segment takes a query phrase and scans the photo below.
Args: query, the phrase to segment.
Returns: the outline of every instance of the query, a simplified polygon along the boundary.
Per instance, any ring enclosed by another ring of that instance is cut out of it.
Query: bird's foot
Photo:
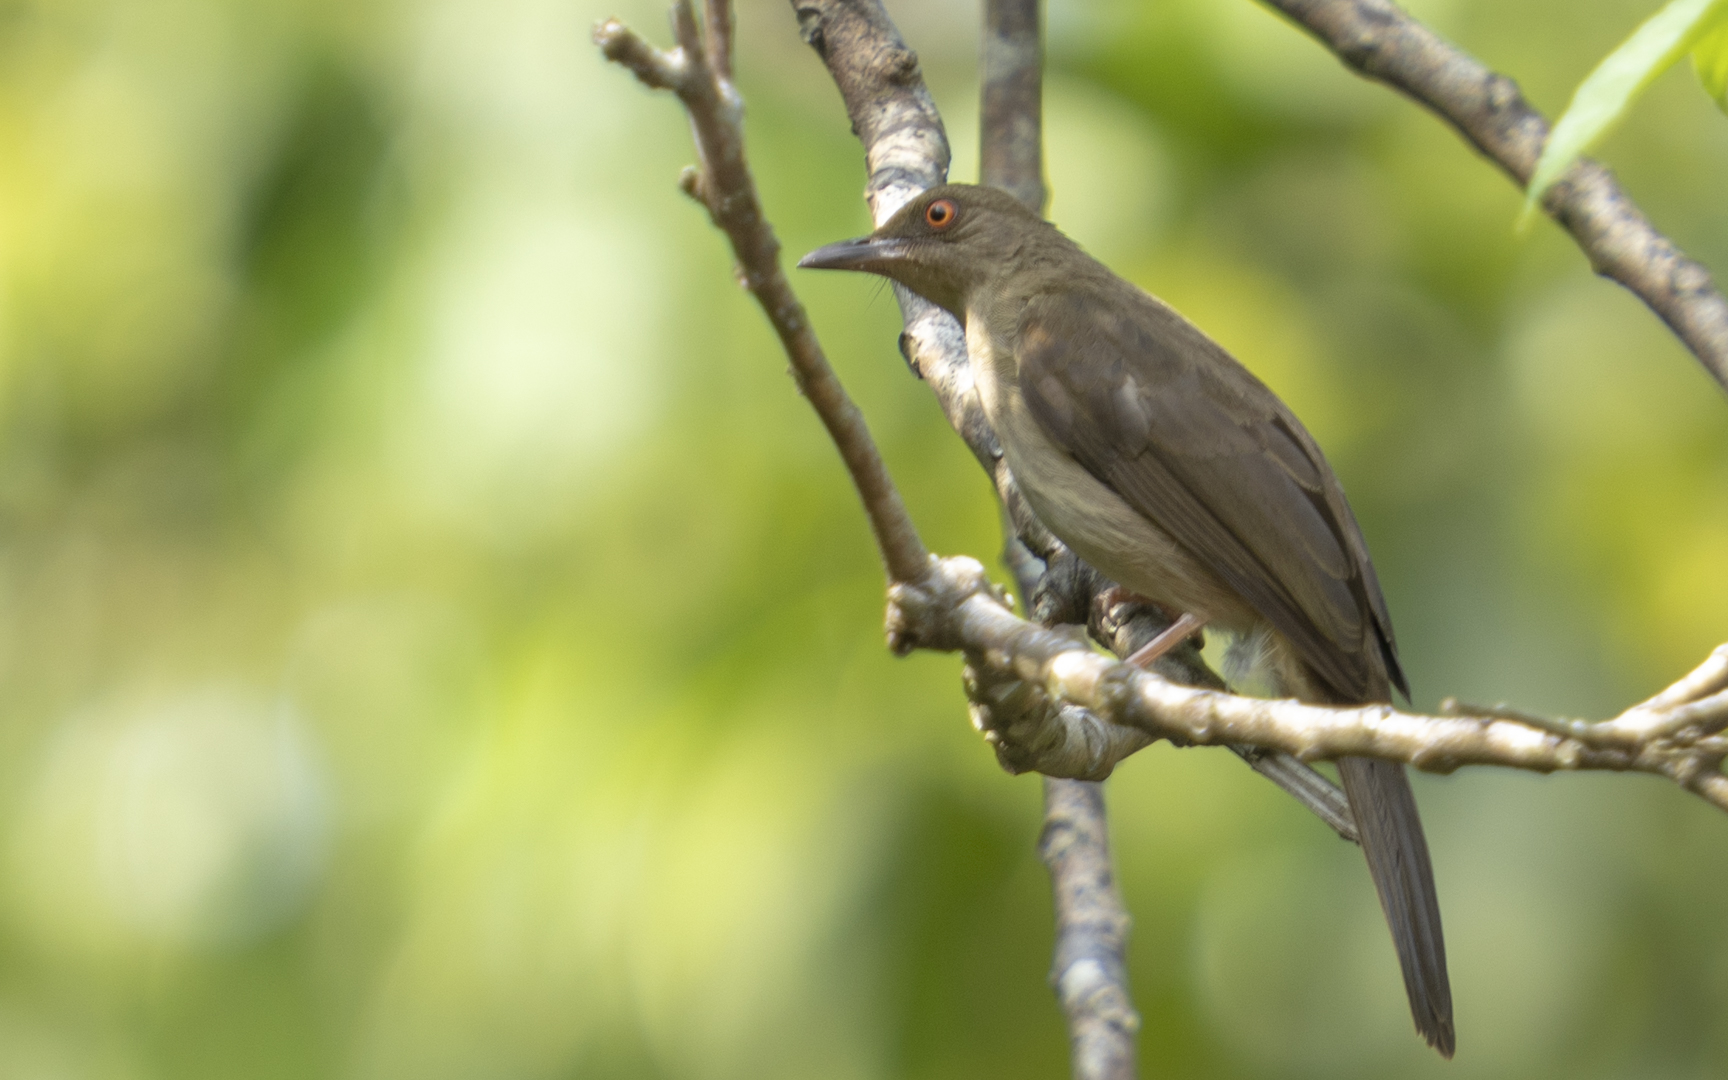
[[[1118,585],[1114,585],[1098,594],[1094,602],[1103,613],[1108,613],[1120,605],[1129,604],[1144,604],[1152,606],[1161,612],[1165,609],[1146,598]]]

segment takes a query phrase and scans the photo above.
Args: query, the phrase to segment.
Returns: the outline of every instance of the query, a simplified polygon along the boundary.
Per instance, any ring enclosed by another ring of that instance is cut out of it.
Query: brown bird
[[[1312,437],[1283,401],[1200,330],[1159,300],[1121,279],[1004,191],[967,185],[944,185],[919,195],[870,236],[828,245],[803,258],[801,267],[866,271],[893,279],[955,315],[963,323],[976,386],[1015,479],[1041,521],[1079,556],[1126,589],[1234,635],[1233,654],[1274,682],[1280,693],[1310,702],[1344,706],[1389,701],[1392,686],[1408,695],[1387,610],[1362,535],[1337,478]],[[1337,762],[1379,898],[1392,932],[1417,1030],[1446,1058],[1455,1050],[1452,1005],[1432,868],[1414,796],[1401,764],[1351,756]]]

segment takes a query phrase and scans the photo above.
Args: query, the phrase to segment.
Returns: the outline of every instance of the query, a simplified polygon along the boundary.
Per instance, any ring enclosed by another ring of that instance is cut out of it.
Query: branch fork
[[[1026,641],[979,646],[969,638],[969,628],[1009,617],[1044,649],[1092,654],[1081,626],[1038,627],[1014,618],[1007,594],[989,581],[982,564],[968,557],[932,558],[930,575],[918,583],[895,583],[890,586],[886,624],[889,647],[901,656],[915,648],[965,652],[964,681],[972,724],[992,748],[1004,770],[1014,774],[1035,771],[1051,777],[1099,781],[1107,777],[1119,761],[1150,744],[1155,737],[1144,730],[1112,723],[1088,710],[1051,693],[1024,649]]]

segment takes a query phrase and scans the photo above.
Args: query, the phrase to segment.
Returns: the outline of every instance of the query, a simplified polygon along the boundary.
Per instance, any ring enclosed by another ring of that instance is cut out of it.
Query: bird
[[[1233,637],[1229,656],[1287,696],[1333,707],[1390,702],[1393,686],[1409,698],[1387,607],[1362,534],[1339,480],[1314,439],[1284,402],[1215,341],[1166,304],[1121,278],[1008,193],[986,186],[944,183],[911,199],[870,235],[827,245],[802,258],[799,267],[859,271],[887,277],[953,314],[963,325],[974,384],[1013,477],[1039,520],[1077,555],[1126,590]],[[1453,1010],[1434,875],[1417,805],[1403,765],[1371,758],[1342,756],[1336,763],[1396,951],[1417,1032],[1446,1059],[1456,1050]]]

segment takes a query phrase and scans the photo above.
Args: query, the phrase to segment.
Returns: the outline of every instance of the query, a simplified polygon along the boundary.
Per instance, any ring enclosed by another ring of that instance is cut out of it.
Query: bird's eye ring
[[[944,229],[952,225],[958,214],[957,207],[950,199],[940,199],[930,203],[925,212],[925,219],[932,228],[939,229]]]

